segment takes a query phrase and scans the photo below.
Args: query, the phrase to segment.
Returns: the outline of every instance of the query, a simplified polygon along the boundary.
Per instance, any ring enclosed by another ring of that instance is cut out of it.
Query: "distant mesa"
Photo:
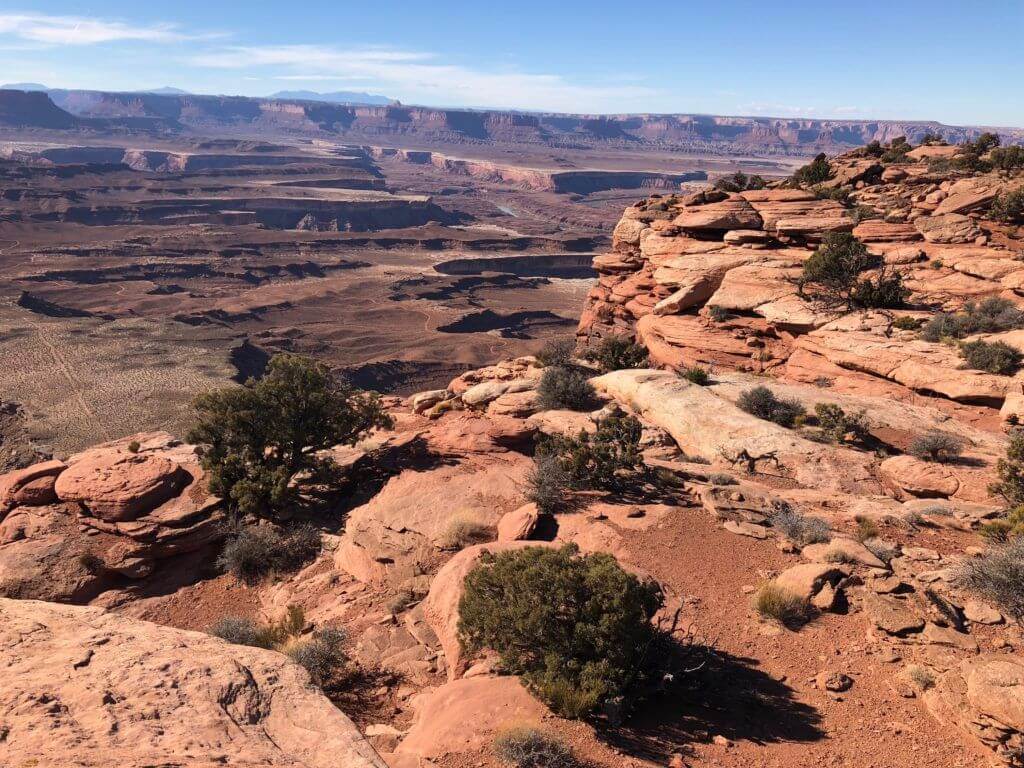
[[[382,95],[357,92],[342,91],[326,93],[304,90],[296,90],[292,91],[280,91],[270,95],[270,99],[313,101],[342,104],[387,105],[394,103],[394,100]]]
[[[27,83],[11,83],[0,86],[0,90],[16,90],[29,92],[40,91],[44,92],[49,90],[47,86],[37,83],[25,82]]]
[[[190,95],[190,92],[179,88],[168,86],[158,88],[139,91],[137,92],[161,95]]]
[[[837,152],[874,141],[887,142],[902,135],[915,144],[931,133],[954,145],[976,139],[986,129],[975,126],[952,126],[930,121],[825,120],[763,117],[732,117],[686,114],[581,115],[403,106],[380,95],[350,92],[323,94],[306,91],[280,91],[271,98],[182,94],[163,89],[158,92],[121,92],[51,89],[41,92],[0,89],[0,127],[74,129],[95,133],[112,132],[163,136],[224,130],[272,135],[286,134],[375,143],[396,140],[453,144],[529,145],[563,149],[605,148],[708,153],[804,156],[822,151]],[[543,184],[561,184],[558,191],[588,193],[608,187],[608,172],[581,169],[555,177],[549,173]],[[445,163],[455,172],[505,174],[500,168],[471,168],[465,161],[424,153],[406,152],[408,162]],[[1024,144],[1024,128],[999,128],[1003,144]],[[633,186],[653,186],[650,174],[638,176]],[[661,184],[674,186],[679,180],[663,179]],[[620,187],[625,180],[620,175],[613,186]]]

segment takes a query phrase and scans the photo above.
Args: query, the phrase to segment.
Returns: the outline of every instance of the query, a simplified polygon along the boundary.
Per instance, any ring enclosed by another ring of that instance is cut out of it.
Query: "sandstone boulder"
[[[513,725],[537,723],[547,714],[547,709],[530,694],[516,677],[475,676],[452,681],[418,696],[413,702],[416,712],[413,724],[396,751],[400,755],[409,755],[425,759],[436,759],[455,753],[474,752],[489,746],[498,732]]]
[[[1014,755],[1019,755],[1024,747],[1024,660],[1014,655],[986,653],[963,661],[939,677],[935,686],[923,696],[930,711],[940,722],[957,728],[975,739],[1009,765],[1015,765]]]
[[[921,217],[915,220],[914,224],[926,240],[933,243],[965,243],[973,241],[982,233],[972,219],[960,213],[948,213],[942,215]]]
[[[0,476],[0,515],[14,507],[23,505],[34,506],[49,504],[57,500],[54,489],[55,479],[67,466],[59,460],[49,460]]]
[[[685,230],[703,231],[708,230],[723,231],[727,230],[762,229],[762,219],[748,203],[742,199],[729,200],[685,209],[673,220],[673,224]]]
[[[466,520],[494,528],[505,513],[518,509],[523,503],[522,493],[532,461],[519,453],[491,454],[485,461],[470,460],[432,468],[427,471],[405,470],[391,479],[370,501],[350,512],[342,540],[335,554],[335,565],[362,582],[392,581],[397,583],[416,575],[431,560],[453,523]]]
[[[4,684],[0,688],[0,712],[4,737],[0,742],[0,763],[7,765],[115,765],[126,768],[160,765],[201,765],[277,766],[288,768],[386,768],[383,762],[347,717],[310,683],[308,673],[279,653],[226,643],[203,633],[181,631],[90,608],[0,599],[0,665],[4,670]]]
[[[54,489],[61,501],[82,503],[96,518],[112,521],[131,520],[171,498],[187,484],[187,476],[178,464],[168,458],[147,453],[134,453],[117,449],[100,447],[82,456],[58,476]]]
[[[668,433],[685,453],[711,460],[738,460],[744,453],[753,457],[773,455],[788,473],[812,486],[875,492],[877,486],[872,476],[869,458],[862,453],[810,441],[789,430],[746,413],[708,388],[690,384],[672,373],[648,370],[624,370],[606,374],[591,380],[598,391],[604,392]]]
[[[941,464],[923,461],[912,456],[902,455],[886,459],[879,467],[879,476],[883,483],[898,499],[917,498],[945,498],[955,495],[961,483],[948,468]]]
[[[836,537],[827,543],[813,544],[805,547],[800,551],[803,557],[813,562],[835,562],[856,563],[867,567],[883,569],[888,566],[857,540],[840,537]]]
[[[538,521],[539,515],[536,504],[530,503],[504,515],[498,523],[497,528],[497,538],[498,542],[525,540],[529,538]]]
[[[774,581],[776,585],[808,601],[817,594],[826,585],[834,587],[850,575],[849,569],[842,565],[831,563],[809,563],[793,566],[779,574]]]

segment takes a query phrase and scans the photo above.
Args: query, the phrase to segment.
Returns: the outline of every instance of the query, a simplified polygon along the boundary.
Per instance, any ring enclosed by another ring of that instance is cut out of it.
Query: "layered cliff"
[[[43,95],[0,90],[0,125],[169,132],[220,130],[278,132],[339,136],[347,139],[375,141],[409,138],[421,143],[523,144],[572,149],[602,147],[670,149],[720,153],[746,152],[804,155],[820,150],[837,151],[876,140],[884,142],[901,135],[917,141],[929,133],[957,142],[972,139],[982,133],[982,128],[945,125],[929,121],[834,120],[670,114],[578,115],[418,107],[341,105],[310,101],[219,96],[124,93],[54,90]],[[1006,141],[1024,141],[1024,133],[1016,129],[999,129]]]
[[[591,292],[578,331],[584,339],[620,334],[638,337],[659,364],[677,369],[696,364],[772,375],[791,382],[833,382],[838,390],[876,392],[902,398],[917,396],[982,407],[980,414],[1001,409],[1003,419],[1015,419],[1022,411],[1022,374],[1001,375],[968,368],[955,344],[923,334],[919,328],[940,312],[952,313],[988,298],[1000,298],[1024,308],[1021,228],[995,219],[992,202],[1024,186],[1020,170],[980,172],[950,170],[948,162],[935,162],[958,151],[954,146],[919,147],[899,162],[882,163],[859,152],[832,160],[829,180],[816,187],[793,185],[729,193],[714,189],[684,197],[653,195],[627,210],[615,229],[612,251],[594,259],[600,282]],[[887,272],[898,274],[908,294],[899,308],[843,310],[821,304],[801,288],[804,264],[828,233],[851,233]],[[1024,350],[1024,332],[1009,328],[976,336]]]

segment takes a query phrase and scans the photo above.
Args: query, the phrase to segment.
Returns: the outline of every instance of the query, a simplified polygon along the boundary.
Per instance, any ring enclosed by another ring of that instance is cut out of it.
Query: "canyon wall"
[[[368,139],[407,137],[419,141],[454,143],[518,143],[570,149],[606,147],[679,149],[717,153],[752,152],[775,154],[803,154],[854,147],[874,140],[887,141],[902,134],[915,141],[932,132],[954,143],[979,136],[983,128],[954,126],[924,121],[826,120],[795,118],[741,117],[683,114],[575,115],[400,106],[351,106],[314,102],[239,97],[121,93],[55,90],[39,95],[7,90],[0,92],[0,126],[167,132],[226,130],[259,130]],[[1000,129],[1005,141],[1024,141],[1024,130]]]

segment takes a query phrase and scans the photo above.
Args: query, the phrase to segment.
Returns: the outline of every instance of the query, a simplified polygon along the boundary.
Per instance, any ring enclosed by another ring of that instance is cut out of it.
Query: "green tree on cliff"
[[[296,477],[314,478],[325,473],[333,465],[317,453],[339,444],[354,444],[372,428],[391,424],[376,395],[358,391],[336,380],[325,365],[298,355],[283,354],[273,357],[264,376],[237,386],[220,389],[199,396],[194,403],[197,420],[187,439],[202,446],[202,464],[209,473],[211,491],[223,497],[235,513],[266,516],[275,514],[297,498]]]

